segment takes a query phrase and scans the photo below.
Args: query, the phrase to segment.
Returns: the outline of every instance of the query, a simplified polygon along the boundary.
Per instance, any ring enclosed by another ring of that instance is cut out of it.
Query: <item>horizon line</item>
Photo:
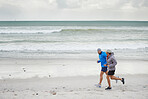
[[[58,21],[56,22],[60,21],[58,22],[63,21],[68,21],[66,22],[71,21],[148,21],[148,20],[0,20],[1,21],[19,21],[17,22],[22,21]]]

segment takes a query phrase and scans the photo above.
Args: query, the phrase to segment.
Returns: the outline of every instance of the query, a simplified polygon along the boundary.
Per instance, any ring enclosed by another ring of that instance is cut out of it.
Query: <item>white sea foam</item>
[[[134,31],[132,30],[137,31],[141,31],[139,30],[145,31],[143,30],[147,31],[148,29],[147,27],[137,27],[123,26],[117,27],[119,26],[114,27],[108,26],[109,27],[97,26],[99,27],[93,26],[39,26],[41,27],[37,26],[16,26],[14,27],[10,26],[8,27],[0,27],[0,34],[3,33],[18,33],[16,34],[21,33],[51,33],[65,31],[85,31],[89,30],[93,31],[106,30],[106,31],[108,30],[112,31],[110,30],[120,30],[124,31],[123,30],[127,31],[131,30]]]
[[[10,34],[9,33],[13,34],[17,34],[28,33],[28,34],[33,33],[40,33],[38,34],[43,33],[51,33],[60,32],[61,30],[62,29],[52,30],[28,30],[22,29],[16,30],[18,29],[8,30],[2,30],[1,28],[0,33],[3,34],[8,34],[6,33]]]
[[[17,44],[19,45],[13,44],[4,44],[2,45],[1,43],[0,51],[23,51],[21,52],[25,51],[23,52],[27,51],[25,52],[30,51],[37,51],[35,52],[42,51],[48,51],[46,52],[50,51],[48,52],[55,51],[88,51],[86,50],[92,51],[96,50],[99,47],[105,49],[135,49],[144,48],[148,48],[148,45],[146,44],[139,43],[133,44],[129,43],[131,44],[126,43],[122,44],[124,43],[120,44],[122,43],[106,44],[99,44],[101,43],[95,44],[91,44],[75,43],[55,43],[47,44],[49,43],[45,44],[47,43],[39,44],[34,44],[31,43],[27,44]]]

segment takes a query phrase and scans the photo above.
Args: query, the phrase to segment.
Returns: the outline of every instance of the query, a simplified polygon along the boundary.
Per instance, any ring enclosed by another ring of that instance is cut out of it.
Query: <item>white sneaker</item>
[[[101,88],[101,84],[95,84],[95,86]]]

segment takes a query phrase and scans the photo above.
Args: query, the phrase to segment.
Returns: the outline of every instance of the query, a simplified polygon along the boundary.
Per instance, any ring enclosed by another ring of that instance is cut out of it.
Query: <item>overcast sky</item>
[[[0,20],[147,20],[148,22],[148,0],[0,0]]]

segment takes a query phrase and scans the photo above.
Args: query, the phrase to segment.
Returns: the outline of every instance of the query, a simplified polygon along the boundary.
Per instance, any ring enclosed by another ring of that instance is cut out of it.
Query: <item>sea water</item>
[[[143,60],[147,61],[148,59],[148,21],[0,21],[0,58],[39,58],[37,59],[44,58],[48,59],[57,58],[75,58],[79,59],[84,58],[88,58],[88,60],[92,58],[97,59],[97,48],[101,48],[104,52],[108,49],[110,49],[114,52],[117,59],[132,59]]]

